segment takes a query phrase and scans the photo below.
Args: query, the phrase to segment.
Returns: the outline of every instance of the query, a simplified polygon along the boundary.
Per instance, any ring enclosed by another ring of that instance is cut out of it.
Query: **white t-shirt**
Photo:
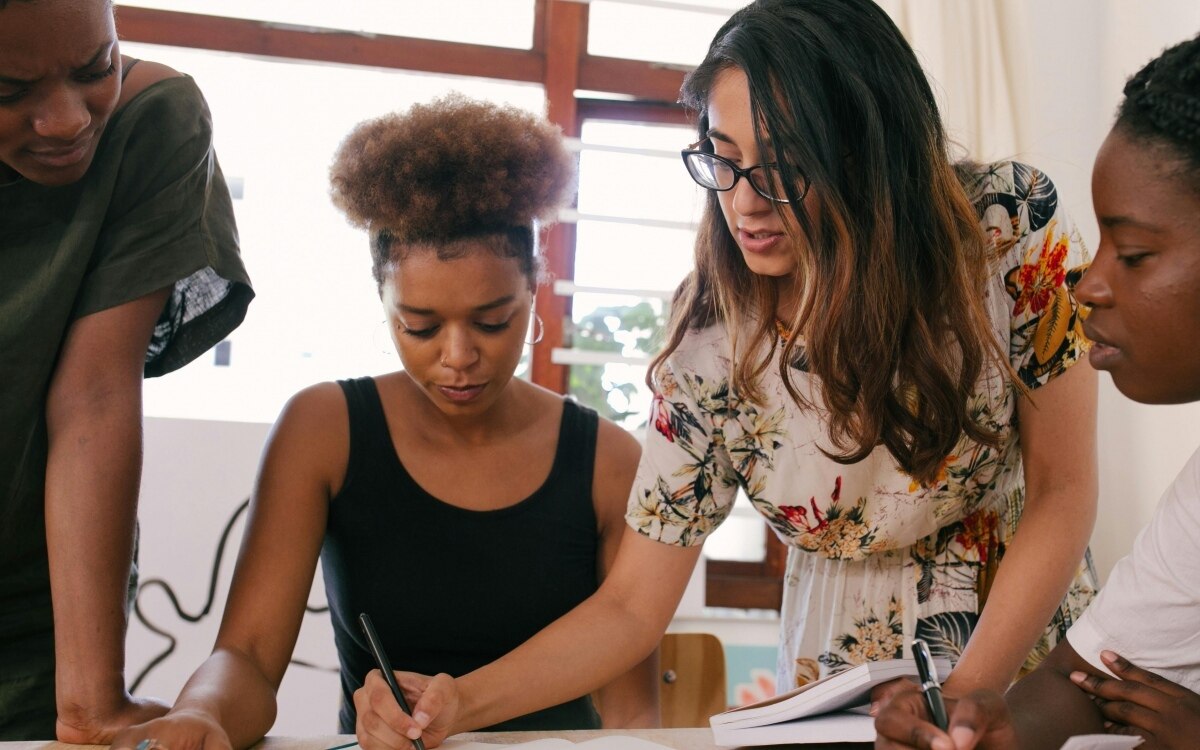
[[[1100,651],[1106,649],[1118,653],[1136,665],[1156,673],[1195,692],[1200,692],[1200,450],[1196,451],[1165,493],[1149,525],[1139,533],[1131,553],[1118,562],[1100,593],[1068,633],[1068,640],[1078,654],[1096,667],[1111,674],[1099,659]]]

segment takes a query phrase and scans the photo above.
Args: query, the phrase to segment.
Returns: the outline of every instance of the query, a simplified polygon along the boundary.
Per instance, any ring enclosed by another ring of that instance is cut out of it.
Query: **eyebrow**
[[[718,140],[732,145],[736,145],[730,137],[719,130],[711,127],[706,133],[706,137],[713,140]]]
[[[1117,215],[1115,216],[1106,216],[1099,218],[1099,222],[1102,226],[1112,229],[1127,227],[1139,229],[1155,233],[1162,233],[1164,229],[1156,225],[1146,222],[1138,220],[1128,216]]]
[[[723,142],[738,148],[737,144],[729,136],[718,129],[714,128],[710,128],[706,133],[706,138]],[[763,142],[763,148],[769,152],[773,152],[773,144],[769,139]]]
[[[485,312],[505,306],[515,300],[515,295],[510,294],[497,299],[475,307],[472,311],[479,312]],[[397,306],[400,311],[412,314],[430,316],[437,314],[436,310],[427,308],[421,308],[410,306],[402,303]]]
[[[80,66],[72,69],[72,73],[78,73],[94,66],[105,53],[110,51],[115,43],[115,40],[110,40],[101,44],[101,45],[87,62]],[[15,85],[29,85],[36,83],[37,79],[23,79],[4,75],[0,75],[0,83]]]
[[[110,51],[115,44],[115,40],[110,40],[101,44],[93,56],[83,65],[72,70],[78,72],[91,67],[96,64],[99,59],[103,56],[106,51]]]

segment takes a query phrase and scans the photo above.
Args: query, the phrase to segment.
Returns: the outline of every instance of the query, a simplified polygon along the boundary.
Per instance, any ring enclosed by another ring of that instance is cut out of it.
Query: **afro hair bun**
[[[559,128],[519,108],[473,100],[459,94],[451,94],[400,113],[393,113],[358,124],[340,145],[330,170],[332,200],[354,225],[375,231],[388,230],[396,239],[412,241],[444,240],[553,220],[559,208],[567,204],[575,192],[575,160],[565,147]]]

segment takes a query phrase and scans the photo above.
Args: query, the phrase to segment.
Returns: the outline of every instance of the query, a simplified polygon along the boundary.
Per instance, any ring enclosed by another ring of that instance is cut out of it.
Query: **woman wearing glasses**
[[[734,18],[683,88],[684,102],[700,113],[700,141],[682,153],[689,175],[710,192],[693,271],[676,295],[670,341],[653,365],[654,418],[627,519],[649,539],[684,546],[699,544],[725,519],[739,489],[789,546],[777,673],[781,691],[867,661],[905,656],[915,636],[958,664],[946,686],[952,695],[983,686],[999,688],[1039,662],[1084,607],[1096,587],[1084,557],[1094,512],[1094,373],[1080,359],[1087,346],[1066,278],[1086,261],[1085,251],[1047,176],[1017,161],[982,166],[952,164],[927,79],[899,34],[848,36],[844,50],[798,42],[853,29],[858,20],[891,26],[881,10],[863,0],[824,17],[821,2],[763,2]],[[787,68],[772,68],[762,46],[791,32],[796,42]],[[830,62],[841,74],[814,74]],[[863,64],[871,55],[889,65]]]
[[[742,491],[789,547],[778,671],[781,691],[862,662],[902,657],[917,636],[957,663],[944,689],[953,697],[983,687],[1002,689],[1050,648],[1089,599],[1095,585],[1083,560],[1095,510],[1095,374],[1080,358],[1087,347],[1065,279],[1087,261],[1084,249],[1048,178],[1029,166],[1011,162],[976,168],[952,164],[932,92],[913,52],[885,13],[867,0],[765,0],[742,9],[718,33],[706,58],[684,83],[683,101],[699,113],[699,142],[683,154],[690,175],[710,192],[696,247],[696,267],[676,294],[670,342],[651,367],[656,400],[627,515],[629,530],[611,575],[596,595],[511,655],[461,680],[403,675],[415,707],[412,721],[384,700],[383,681],[371,678],[358,701],[374,707],[377,719],[360,710],[359,737],[365,748],[400,747],[423,731],[428,741],[587,690],[641,657],[664,631],[702,544]]]

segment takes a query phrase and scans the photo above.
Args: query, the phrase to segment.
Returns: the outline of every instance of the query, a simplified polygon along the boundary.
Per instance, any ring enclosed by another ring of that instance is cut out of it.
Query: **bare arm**
[[[126,602],[141,465],[141,395],[144,359],[153,327],[166,301],[168,289],[145,297],[80,319],[70,327],[47,395],[46,414],[49,439],[45,499],[46,528],[55,629],[56,689],[59,740],[78,743],[106,742],[123,726],[163,713],[164,707],[151,701],[133,701],[124,688],[124,642],[127,625]]]
[[[700,552],[700,546],[680,548],[650,540],[631,529],[626,529],[613,568],[597,593],[510,654],[458,680],[462,708],[452,730],[459,731],[485,726],[581,695],[627,672],[640,662],[658,645],[683,593]],[[529,681],[528,675],[539,675],[539,680]],[[419,705],[414,709],[419,715],[423,707]]]
[[[1069,678],[1073,671],[1097,676],[1103,674],[1075,652],[1068,640],[1062,639],[1038,668],[1012,686],[1006,696],[1022,748],[1056,750],[1071,735],[1103,733],[1104,718],[1095,702]]]
[[[636,439],[615,424],[602,420],[599,430],[593,488],[600,533],[599,573],[601,584],[613,566],[625,528],[625,511],[641,451]],[[661,724],[658,677],[659,653],[656,647],[647,658],[598,691],[598,700],[604,728],[634,728],[657,727]]]
[[[414,711],[411,718],[401,711],[376,669],[369,673],[362,688],[354,694],[358,718],[356,733],[364,750],[411,747],[408,737],[421,737],[428,748],[437,747],[448,735],[490,725],[569,700],[609,683],[645,659],[658,644],[680,600],[700,552],[700,547],[677,547],[653,541],[627,527],[611,571],[597,592],[506,656],[456,680],[444,674],[433,677],[399,672],[396,677]]]
[[[113,746],[134,747],[140,739],[152,737],[165,747],[247,748],[265,735],[274,721],[277,709],[275,695],[289,662],[299,632],[326,525],[328,503],[344,475],[349,448],[348,421],[344,399],[336,384],[328,383],[312,387],[292,398],[275,426],[265,452],[233,581],[213,653],[189,679],[170,713],[162,719],[132,728],[118,737]]]
[[[1021,448],[1026,480],[1026,502],[1018,529],[1000,567],[977,626],[960,661],[946,683],[947,694],[959,696],[980,688],[1003,692],[1013,680],[1067,590],[1081,562],[1095,520],[1097,491],[1095,435],[1096,374],[1085,359],[1018,403]]]

